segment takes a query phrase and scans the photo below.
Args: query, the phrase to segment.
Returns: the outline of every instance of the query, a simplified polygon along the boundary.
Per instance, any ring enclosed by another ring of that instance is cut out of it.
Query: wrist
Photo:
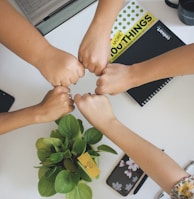
[[[108,120],[101,125],[101,128],[99,128],[100,131],[104,133],[107,137],[111,137],[112,135],[113,133],[114,135],[115,130],[119,128],[117,127],[119,127],[121,123],[115,118],[111,118],[113,119]]]
[[[39,105],[37,105],[30,107],[31,109],[32,118],[30,119],[32,120],[34,124],[44,123],[47,122],[48,118],[47,117],[47,110],[42,109],[41,106],[42,105],[37,104]]]
[[[156,72],[158,71],[151,70],[149,69],[153,69],[146,63],[148,62],[141,62],[139,63],[134,64],[130,66],[129,65],[130,75],[129,81],[131,85],[131,81],[132,83],[132,87],[137,87],[152,81],[154,81],[154,80],[156,76]]]
[[[143,84],[144,80],[143,81],[144,77],[140,64],[132,64],[134,65],[129,65],[128,68],[129,69],[128,72],[129,75],[127,76],[129,77],[128,80],[128,88],[132,88],[137,87]]]
[[[33,64],[42,74],[42,70],[46,68],[45,67],[49,64],[50,60],[51,55],[52,57],[53,48],[55,48],[48,43],[46,43],[42,46],[41,47],[37,52],[35,58],[33,60]]]

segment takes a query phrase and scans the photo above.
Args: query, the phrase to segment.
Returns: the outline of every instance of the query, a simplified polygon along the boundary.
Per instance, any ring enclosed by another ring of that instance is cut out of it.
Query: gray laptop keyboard
[[[44,7],[42,6],[49,4],[47,3],[51,1],[49,0],[32,0],[34,1],[30,0],[20,0],[20,2],[23,6],[28,14],[30,15],[35,12],[35,11],[41,7]]]
[[[97,0],[48,0],[15,0],[23,11],[24,13],[31,22],[34,17],[37,16],[37,11],[39,10],[41,15],[43,12],[43,10],[49,10],[46,8],[56,6],[56,2],[61,3],[65,1],[68,2],[72,2],[66,5],[61,9],[60,9],[51,17],[49,17],[45,20],[40,21],[42,22],[36,23],[31,23],[42,33],[40,34],[44,35],[48,33],[52,30],[60,25],[73,16],[78,13]],[[43,18],[41,19],[46,19],[44,18]]]

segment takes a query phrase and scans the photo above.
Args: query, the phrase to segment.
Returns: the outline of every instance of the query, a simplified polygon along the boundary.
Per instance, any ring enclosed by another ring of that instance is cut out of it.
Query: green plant
[[[51,131],[50,137],[43,138],[39,138],[36,143],[37,153],[40,163],[38,175],[39,176],[38,189],[41,196],[48,197],[53,195],[59,193],[65,194],[67,199],[92,199],[92,191],[86,182],[91,182],[93,177],[98,177],[99,173],[98,174],[97,160],[100,155],[101,150],[102,151],[110,152],[116,155],[116,151],[110,147],[106,145],[102,145],[96,146],[97,143],[102,139],[103,135],[97,129],[92,127],[88,129],[84,132],[84,128],[81,120],[76,118],[70,114],[59,119],[61,120],[56,121],[58,128],[55,130]],[[89,170],[86,165],[83,164],[80,157],[86,158],[85,155],[89,156],[91,160],[86,159],[94,164]],[[94,176],[90,175],[94,173]]]

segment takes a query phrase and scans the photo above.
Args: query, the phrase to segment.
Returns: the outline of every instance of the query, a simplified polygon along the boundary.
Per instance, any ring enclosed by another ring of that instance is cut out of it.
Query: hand
[[[79,61],[91,72],[96,74],[94,75],[101,75],[101,74],[103,70],[106,66],[110,58],[110,49],[111,51],[110,42],[110,34],[104,35],[103,34],[103,30],[101,31],[102,30],[97,27],[96,28],[92,26],[87,32],[80,46],[78,56]],[[97,39],[98,37],[99,34],[99,39]]]
[[[58,49],[51,46],[45,53],[44,51],[45,55],[43,61],[40,62],[41,66],[39,67],[38,68],[44,77],[54,86],[63,86],[67,87],[71,84],[76,84],[79,79],[79,78],[83,77],[85,72],[84,70],[84,66],[72,55],[68,53]]]
[[[113,95],[124,92],[134,86],[132,71],[131,72],[132,67],[121,64],[108,64],[106,68],[104,70],[102,76],[100,76],[96,83],[97,87],[95,91],[97,95],[98,94],[109,94]]]
[[[37,122],[40,123],[48,122],[53,121],[73,111],[74,109],[74,102],[71,98],[70,91],[70,89],[66,87],[63,87],[59,86],[48,92],[41,103],[33,107],[37,110]]]
[[[114,113],[113,113],[111,105],[107,97],[103,95],[98,95],[92,94],[94,95],[88,94],[86,94],[82,96],[80,94],[76,94],[74,98],[74,100],[77,106],[80,111],[89,122],[95,127],[103,132],[103,128],[106,132],[108,125],[109,125],[113,122],[112,121],[116,119]]]

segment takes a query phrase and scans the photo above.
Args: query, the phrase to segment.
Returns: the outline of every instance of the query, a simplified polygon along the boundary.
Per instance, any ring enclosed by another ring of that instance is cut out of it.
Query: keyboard
[[[58,11],[58,9],[59,9],[65,6],[69,3],[74,1],[76,0],[15,0],[16,2],[22,10],[26,17],[31,21],[34,26],[50,16],[54,13]]]
[[[35,11],[36,13],[36,10],[42,7],[44,7],[48,5],[50,1],[52,4],[52,1],[48,0],[20,0],[18,1],[22,6],[23,7],[24,7],[26,12],[30,15],[34,13]]]

